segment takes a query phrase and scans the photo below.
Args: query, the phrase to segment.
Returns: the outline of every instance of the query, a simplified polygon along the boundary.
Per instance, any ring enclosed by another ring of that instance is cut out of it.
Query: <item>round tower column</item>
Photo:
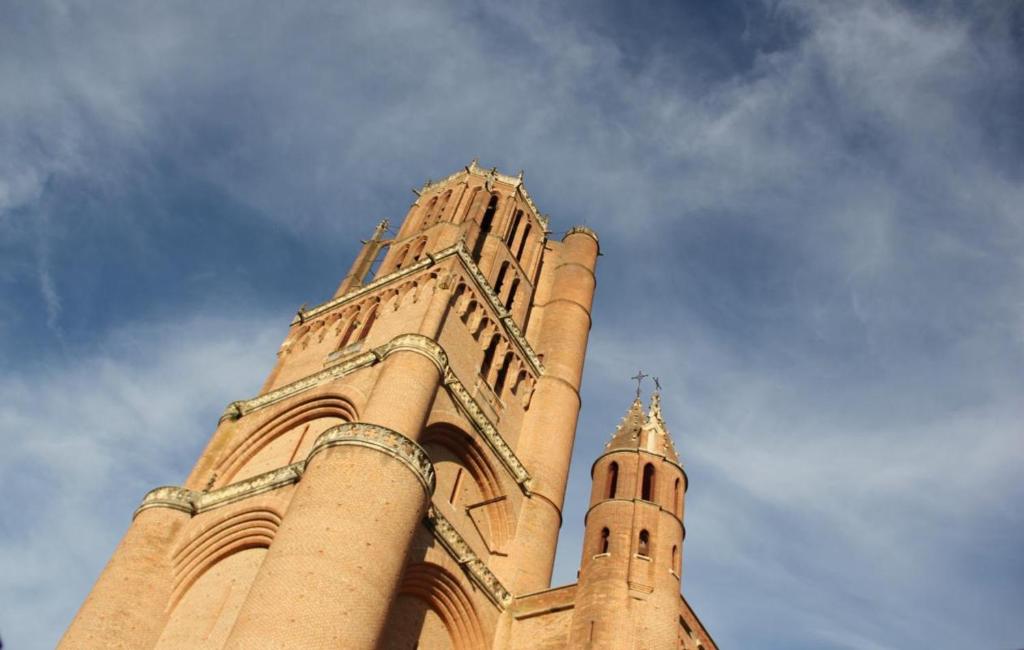
[[[588,229],[576,226],[566,234],[554,262],[553,277],[548,301],[543,306],[543,319],[537,345],[538,352],[544,356],[545,371],[538,379],[529,410],[524,419],[518,453],[533,478],[532,497],[524,502],[511,555],[516,558],[517,571],[513,581],[513,591],[521,593],[544,589],[550,585],[568,473],[580,406],[579,391],[591,321],[590,313],[596,284],[594,271],[599,250],[596,235]]]
[[[417,443],[440,383],[444,355],[436,343],[414,333],[393,340],[360,421],[328,429],[314,444],[289,509],[261,567],[225,647],[229,648],[280,647],[336,647],[354,650],[376,649],[416,530],[424,515],[435,484],[431,461]]]
[[[570,633],[570,647],[606,649],[633,647],[638,639],[648,648],[676,648],[680,597],[680,571],[683,536],[682,505],[686,477],[660,415],[660,396],[656,393],[646,417],[638,396],[592,469],[593,489],[585,523],[584,540],[576,599]]]
[[[191,517],[192,505],[188,497],[189,491],[180,488],[166,487],[151,491],[136,514],[131,525],[79,611],[59,643],[59,648],[121,648],[152,647],[162,631],[167,615],[166,608],[172,587],[171,558],[174,542],[180,530]]]

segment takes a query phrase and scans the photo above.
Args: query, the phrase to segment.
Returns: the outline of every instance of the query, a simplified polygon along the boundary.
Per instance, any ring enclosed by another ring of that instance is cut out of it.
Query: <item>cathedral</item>
[[[577,583],[550,586],[578,415],[599,245],[595,232],[577,225],[555,240],[519,176],[509,176],[473,163],[442,180],[425,184],[396,232],[385,220],[365,243],[331,300],[298,311],[259,395],[230,403],[184,485],[157,487],[144,496],[126,533],[60,642],[60,648],[233,649],[281,648],[518,650],[567,648],[712,650],[717,646],[681,592],[687,475],[662,417],[659,388],[644,405],[639,391],[592,467],[592,487]]]

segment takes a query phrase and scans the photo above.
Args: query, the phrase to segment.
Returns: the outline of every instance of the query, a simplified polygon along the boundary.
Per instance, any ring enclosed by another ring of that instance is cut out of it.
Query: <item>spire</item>
[[[622,448],[626,449],[639,447],[640,434],[645,422],[645,417],[643,411],[643,404],[638,396],[632,403],[616,429],[605,449]]]
[[[641,449],[664,456],[674,462],[679,463],[679,457],[669,432],[663,419],[661,407],[661,384],[656,380],[656,388],[651,397],[648,412],[645,416],[639,392],[639,385],[645,375],[639,372],[637,377],[632,378],[638,382],[637,395],[611,437],[605,448],[606,450],[619,449]]]
[[[648,449],[662,454],[668,458],[678,463],[679,457],[670,434],[662,417],[661,407],[660,386],[652,395],[644,431],[648,432]]]

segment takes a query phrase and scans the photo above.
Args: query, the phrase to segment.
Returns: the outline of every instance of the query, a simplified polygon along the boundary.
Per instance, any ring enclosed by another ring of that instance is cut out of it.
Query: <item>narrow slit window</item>
[[[618,475],[619,468],[617,462],[612,461],[609,466],[607,485],[606,494],[606,498],[615,498],[617,489]]]
[[[502,364],[495,379],[494,390],[495,394],[500,398],[506,382],[508,372],[513,360],[513,354],[509,351],[505,356]]]
[[[601,532],[600,548],[599,553],[609,553],[610,543],[610,531],[606,526]]]
[[[653,501],[654,482],[655,472],[654,467],[650,462],[644,466],[642,482],[642,488],[641,499],[645,501]]]
[[[516,258],[521,264],[523,255],[527,242],[529,236],[531,231],[531,227],[528,223],[524,230],[516,255]]]
[[[638,555],[645,557],[650,557],[650,536],[648,530],[642,530],[639,536],[638,551]]]
[[[506,297],[505,307],[507,311],[511,311],[512,307],[514,303],[520,282],[519,278],[515,278],[511,284],[507,298]]]
[[[506,245],[511,249],[515,239],[523,214],[522,210],[517,210],[513,219],[506,241]]]
[[[499,340],[499,336],[495,333],[491,339],[489,344],[485,351],[483,362],[481,368],[481,376],[486,380],[490,372],[498,346]]]
[[[480,231],[474,247],[472,257],[474,262],[478,262],[487,237],[491,229],[494,217],[498,204],[498,195],[492,195],[480,223]]]

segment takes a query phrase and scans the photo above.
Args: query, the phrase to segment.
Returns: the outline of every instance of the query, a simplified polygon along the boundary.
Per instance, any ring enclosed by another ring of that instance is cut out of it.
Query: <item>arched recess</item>
[[[184,543],[173,555],[173,573],[174,585],[168,607],[170,615],[155,648],[161,650],[176,648],[219,648],[223,647],[268,548],[281,524],[281,514],[266,508],[255,508],[236,513],[212,525]]]
[[[429,426],[425,432],[421,444],[433,463],[439,488],[436,493],[437,497],[446,499],[459,510],[465,510],[478,528],[490,551],[502,550],[511,538],[511,512],[497,475],[481,446],[468,434],[451,424],[440,423]]]
[[[390,615],[390,621],[381,647],[391,650],[413,650],[418,648],[436,650],[482,650],[487,647],[482,625],[473,604],[458,578],[440,566],[430,563],[416,563],[407,567]]]
[[[317,437],[327,429],[340,423],[355,421],[357,416],[354,406],[345,398],[333,394],[306,400],[279,414],[254,431],[232,450],[218,466],[215,485],[220,486],[239,481],[304,459]]]

